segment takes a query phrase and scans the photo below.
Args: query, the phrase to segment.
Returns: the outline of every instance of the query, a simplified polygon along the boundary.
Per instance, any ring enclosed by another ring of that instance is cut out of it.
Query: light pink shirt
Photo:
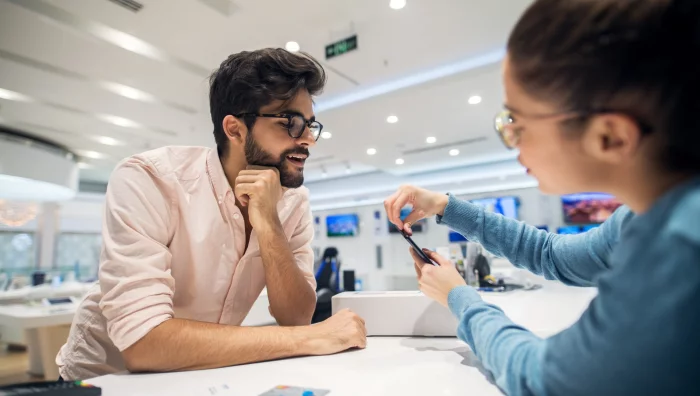
[[[231,325],[240,325],[265,286],[265,275],[255,230],[250,235],[249,247],[245,250],[245,225],[215,149],[197,147],[166,147],[127,158],[114,170],[107,189],[99,283],[89,293],[78,309],[67,342],[61,349],[56,360],[61,376],[67,380],[85,379],[125,370],[121,352],[146,335],[151,329],[172,318],[176,318]],[[310,244],[314,235],[307,190],[303,187],[286,191],[278,206],[279,217],[297,263],[314,291],[316,286],[313,272],[313,252]]]

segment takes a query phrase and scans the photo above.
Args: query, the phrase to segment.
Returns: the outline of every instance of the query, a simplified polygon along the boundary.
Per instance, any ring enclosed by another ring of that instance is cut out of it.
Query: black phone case
[[[437,266],[437,264],[432,261],[418,246],[403,230],[401,230],[401,234],[406,240],[413,248],[425,263]]]

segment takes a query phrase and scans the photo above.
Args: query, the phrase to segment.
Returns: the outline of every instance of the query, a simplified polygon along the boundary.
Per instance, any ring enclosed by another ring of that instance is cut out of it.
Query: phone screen
[[[437,264],[432,261],[418,246],[412,239],[410,236],[408,236],[402,229],[401,233],[402,235],[413,248],[422,259],[425,263],[431,264],[437,266]]]

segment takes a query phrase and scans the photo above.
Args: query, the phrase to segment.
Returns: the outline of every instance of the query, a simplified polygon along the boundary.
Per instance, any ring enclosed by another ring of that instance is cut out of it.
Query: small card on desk
[[[261,396],[323,396],[328,395],[331,391],[326,390],[288,386],[280,385],[260,395]]]

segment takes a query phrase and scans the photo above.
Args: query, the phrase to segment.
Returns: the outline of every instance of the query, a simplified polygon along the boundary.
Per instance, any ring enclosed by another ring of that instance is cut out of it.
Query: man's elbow
[[[130,372],[134,373],[152,371],[159,371],[150,360],[149,354],[144,353],[145,347],[143,338],[122,352],[122,357],[124,361],[126,369]]]

